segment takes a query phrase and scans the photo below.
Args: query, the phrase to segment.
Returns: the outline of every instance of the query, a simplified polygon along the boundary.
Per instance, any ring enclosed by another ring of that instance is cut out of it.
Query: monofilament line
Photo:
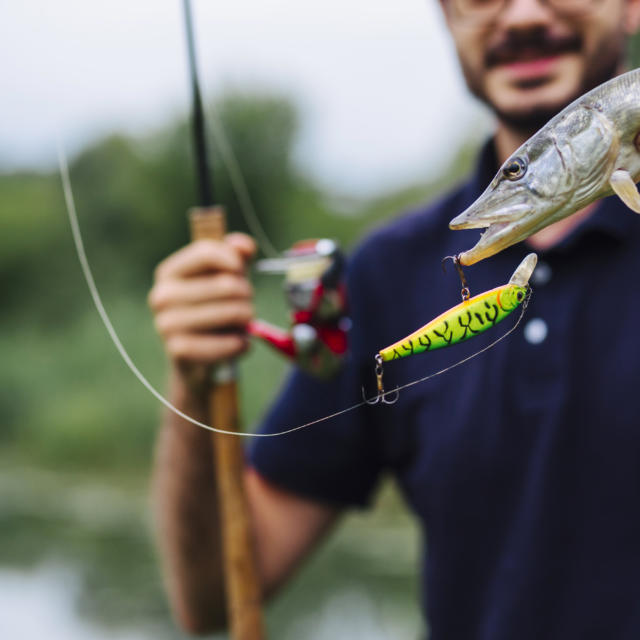
[[[168,409],[180,417],[194,425],[210,431],[222,434],[241,437],[276,437],[292,433],[332,419],[367,405],[375,396],[371,397],[346,408],[294,427],[274,433],[257,433],[241,432],[215,428],[195,419],[181,411],[166,398],[151,384],[134,363],[121,342],[111,322],[102,302],[89,265],[81,233],[70,180],[67,159],[60,139],[58,139],[58,161],[65,202],[77,256],[94,304],[111,340],[127,366],[135,376],[152,395]],[[520,315],[513,327],[500,337],[485,347],[469,356],[443,369],[397,387],[398,392],[447,372],[488,351],[515,331],[523,318],[531,293],[531,289],[522,306]]]
[[[126,364],[139,381],[143,384],[152,395],[171,411],[191,423],[202,428],[219,433],[240,436],[259,435],[214,428],[189,416],[176,407],[158,391],[153,386],[138,369],[122,344],[111,322],[102,302],[89,265],[84,246],[78,220],[69,174],[67,159],[60,139],[58,137],[58,160],[65,201],[77,255],[80,263],[83,274],[95,306],[106,329],[113,343]]]
[[[67,158],[60,137],[57,146],[59,170],[62,183],[65,202],[75,247],[82,271],[94,304],[111,340],[127,366],[135,376],[150,393],[168,409],[185,420],[197,426],[216,433],[241,437],[272,437],[284,435],[330,419],[359,407],[362,403],[302,425],[276,433],[257,433],[241,432],[215,428],[188,415],[175,406],[152,385],[137,367],[122,344],[112,324],[100,297],[87,257],[82,237],[70,180]]]
[[[280,255],[269,238],[258,216],[237,158],[227,136],[222,122],[213,106],[208,109],[209,121],[208,119],[209,128],[213,135],[214,141],[219,152],[240,206],[240,210],[250,232],[257,240],[258,245],[266,257],[274,258]]]

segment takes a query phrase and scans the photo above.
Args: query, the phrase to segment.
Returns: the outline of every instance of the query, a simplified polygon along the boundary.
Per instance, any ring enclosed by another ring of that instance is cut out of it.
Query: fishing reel
[[[340,369],[347,351],[347,333],[351,324],[347,314],[346,288],[344,282],[344,255],[335,242],[328,239],[313,239],[298,242],[279,258],[261,260],[255,265],[258,271],[264,273],[284,274],[284,294],[290,310],[291,326],[286,330],[261,320],[252,321],[247,328],[250,334],[261,339],[311,375],[324,379],[331,377]]]

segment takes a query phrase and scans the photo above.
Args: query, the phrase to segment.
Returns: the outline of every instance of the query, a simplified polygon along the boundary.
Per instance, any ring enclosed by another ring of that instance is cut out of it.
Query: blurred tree
[[[59,176],[55,172],[0,175],[0,283],[3,293],[3,312],[0,316],[0,348],[5,366],[0,372],[0,418],[5,451],[14,450],[48,462],[64,460],[66,464],[133,464],[149,453],[156,420],[145,394],[130,381],[90,306],[71,240]],[[145,371],[156,371],[161,385],[162,353],[153,331],[145,300],[154,267],[161,259],[188,241],[187,209],[195,203],[194,174],[186,119],[181,118],[142,138],[113,134],[83,149],[71,162],[70,172],[78,214],[90,263],[104,300],[133,355]],[[256,207],[276,246],[282,247],[306,234],[305,212],[323,234],[331,235],[339,220],[330,214],[323,195],[293,167],[292,151],[298,120],[294,107],[284,98],[265,95],[234,94],[221,97],[216,106]],[[231,213],[230,229],[245,229],[226,171],[217,167],[218,192]],[[114,424],[113,397],[118,399],[118,415],[126,416],[125,422]],[[277,306],[285,305],[277,295]]]
[[[278,235],[278,228],[283,221],[280,212],[296,182],[302,179],[297,176],[291,162],[292,147],[298,128],[298,116],[292,104],[283,98],[267,95],[250,97],[242,94],[231,94],[224,97],[214,106],[250,191],[251,198],[260,216],[260,221],[268,235]],[[221,161],[221,154],[216,151],[213,156],[218,196],[219,201],[227,206],[230,228],[248,230],[226,167]]]
[[[32,459],[77,465],[133,465],[148,455],[156,428],[155,405],[126,373],[92,308],[82,279],[68,227],[59,175],[23,173],[0,176],[0,283],[3,293],[3,312],[0,316],[0,348],[5,366],[0,372],[0,437],[6,450],[21,451]],[[163,376],[162,350],[154,334],[145,300],[154,267],[161,259],[188,241],[187,209],[197,200],[187,120],[181,117],[143,138],[113,134],[83,149],[71,162],[71,179],[89,260],[105,303],[135,360],[161,387]],[[362,234],[364,225],[385,219],[430,197],[434,184],[407,188],[372,201],[349,200],[321,190],[294,165],[293,150],[299,118],[291,102],[274,95],[237,93],[222,96],[214,106],[242,171],[260,219],[276,248],[285,248],[303,237],[336,237],[346,248]],[[214,167],[218,198],[230,212],[230,229],[247,229],[227,174],[214,151]],[[276,278],[256,280],[259,313],[275,321],[286,314]],[[258,393],[246,394],[251,407],[245,407],[245,415],[257,416],[273,389],[264,383],[264,370],[273,370],[273,354],[262,354],[250,366],[260,380]],[[450,183],[450,178],[436,183],[439,190]]]

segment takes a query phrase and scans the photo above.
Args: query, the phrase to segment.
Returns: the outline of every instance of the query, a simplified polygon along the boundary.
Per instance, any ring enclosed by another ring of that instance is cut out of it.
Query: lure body
[[[491,328],[509,315],[524,302],[530,289],[528,283],[531,275],[537,263],[537,257],[535,253],[528,254],[514,272],[508,283],[465,300],[437,317],[408,336],[379,351],[376,357],[376,362],[388,361],[427,351],[438,349],[465,341]]]
[[[379,353],[383,361],[388,361],[427,351],[438,349],[462,342],[489,329],[512,313],[525,299],[528,287],[514,284],[507,284],[482,293],[466,300],[445,312],[405,338],[383,349]]]

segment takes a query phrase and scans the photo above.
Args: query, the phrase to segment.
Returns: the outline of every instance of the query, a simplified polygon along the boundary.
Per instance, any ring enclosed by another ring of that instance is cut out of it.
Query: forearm
[[[167,411],[157,443],[154,478],[154,497],[158,542],[162,558],[167,588],[174,613],[182,627],[192,632],[205,632],[221,626],[225,616],[220,534],[213,457],[210,433]],[[176,369],[171,374],[170,395],[172,402],[189,415],[206,422],[207,414],[204,376],[196,375],[188,382],[183,374]]]

